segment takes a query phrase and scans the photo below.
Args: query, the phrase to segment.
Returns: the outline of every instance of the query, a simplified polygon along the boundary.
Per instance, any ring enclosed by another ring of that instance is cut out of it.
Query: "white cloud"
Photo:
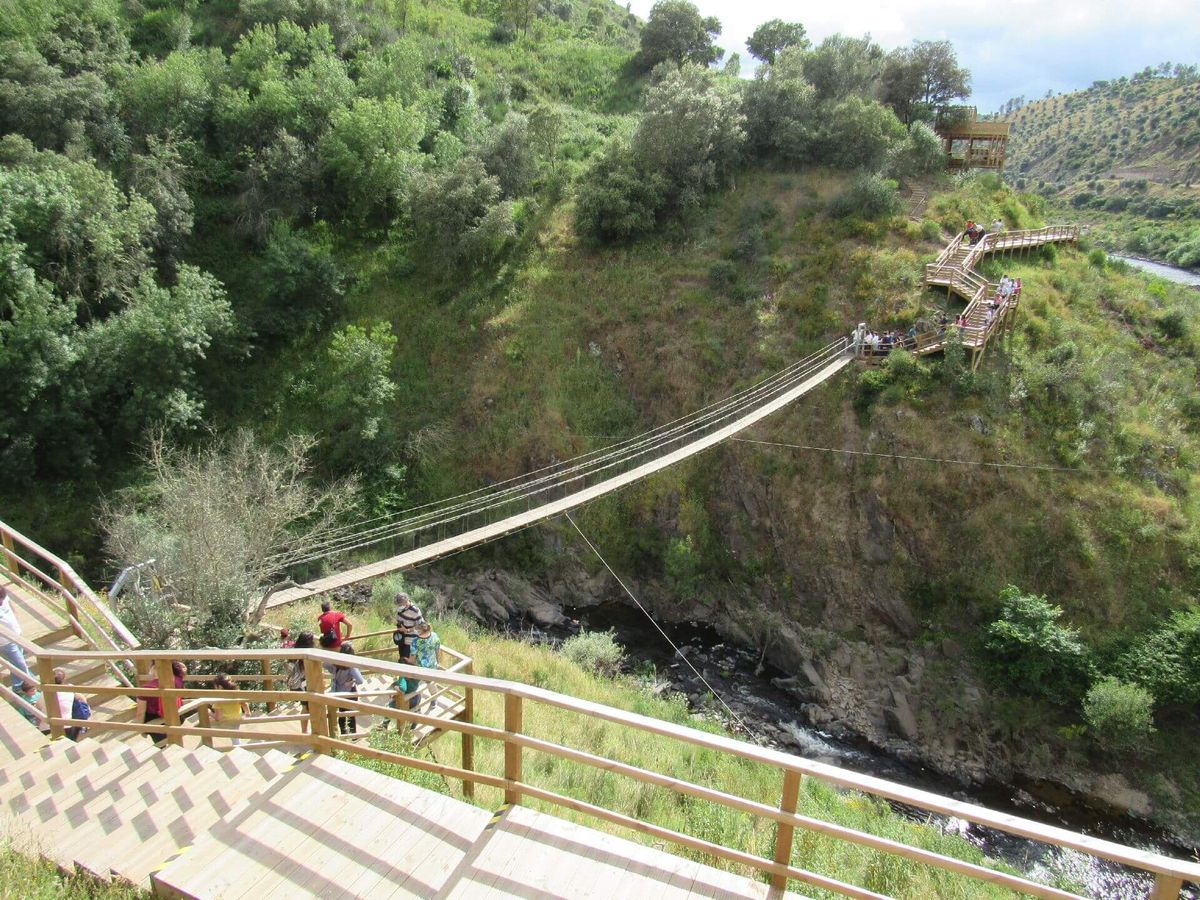
[[[1037,0],[1007,0],[1003,3],[987,3],[977,0],[838,0],[787,2],[781,0],[694,0],[705,15],[716,15],[723,24],[721,47],[742,54],[744,72],[750,67],[744,41],[759,23],[774,18],[802,22],[815,41],[837,32],[857,36],[867,33],[886,48],[909,44],[914,39],[949,39],[955,46],[961,63],[974,73],[975,101],[984,110],[993,109],[1009,97],[1024,95],[1031,98],[1043,95],[1047,89],[1058,91],[1085,87],[1094,80],[1124,76],[1161,61],[1200,63],[1200,7],[1192,0],[1087,0],[1072,2]],[[633,0],[632,11],[645,18],[653,0]]]

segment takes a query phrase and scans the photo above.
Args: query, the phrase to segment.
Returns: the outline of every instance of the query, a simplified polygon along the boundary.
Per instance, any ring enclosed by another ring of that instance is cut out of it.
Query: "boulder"
[[[918,727],[916,719],[909,703],[907,695],[903,690],[893,687],[891,691],[893,705],[883,709],[890,730],[897,734],[907,741],[915,741],[918,736]]]

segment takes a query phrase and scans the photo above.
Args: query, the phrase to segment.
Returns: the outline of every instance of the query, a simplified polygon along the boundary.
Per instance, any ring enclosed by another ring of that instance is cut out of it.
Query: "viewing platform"
[[[935,132],[942,138],[948,166],[952,169],[979,168],[1000,170],[1004,168],[1007,143],[1010,133],[1010,124],[1006,122],[979,119],[976,106],[955,106],[942,111],[935,122]]]

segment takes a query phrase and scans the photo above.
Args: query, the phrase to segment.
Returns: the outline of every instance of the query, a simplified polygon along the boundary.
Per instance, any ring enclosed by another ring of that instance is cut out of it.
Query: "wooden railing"
[[[137,649],[141,645],[123,623],[77,574],[68,563],[0,520],[0,575],[33,597],[45,608],[59,617],[63,627],[92,647],[117,651]],[[127,686],[133,683],[118,661],[107,660],[105,664],[116,679]],[[18,591],[12,591],[9,597],[19,606],[27,601]]]
[[[401,675],[460,690],[471,699],[477,691],[496,696],[503,720],[488,725],[473,719],[443,720],[403,708],[392,709],[325,692],[325,665],[345,664],[344,655],[321,650],[282,649],[261,651],[189,651],[183,655],[141,650],[132,654],[139,667],[158,674],[160,685],[173,685],[171,663],[180,658],[238,669],[302,661],[308,681],[306,691],[182,689],[173,688],[87,687],[90,692],[118,696],[152,696],[161,698],[166,724],[89,720],[90,729],[167,733],[169,742],[178,743],[191,736],[208,742],[217,737],[269,742],[279,740],[279,733],[256,729],[252,720],[235,729],[181,723],[175,700],[235,699],[255,703],[307,702],[308,734],[288,734],[288,741],[321,752],[338,752],[407,766],[461,781],[466,792],[475,783],[500,789],[509,803],[538,800],[758,871],[782,888],[791,879],[855,898],[878,898],[879,894],[791,864],[795,832],[811,832],[1038,897],[1070,898],[1076,895],[1020,877],[797,813],[801,779],[807,777],[935,814],[959,818],[1025,838],[1084,853],[1152,874],[1155,900],[1179,896],[1184,881],[1200,882],[1200,865],[1139,850],[754,745],[522,684],[362,658],[355,661],[360,670],[393,679]],[[665,827],[538,785],[536,776],[544,767],[524,765],[530,754],[543,754],[665,789],[772,823],[775,830],[774,853],[763,857]],[[629,747],[650,734],[687,746],[773,767],[779,778],[778,800],[768,804],[531,735],[524,726],[528,705],[537,704],[589,719],[611,722],[629,731]],[[337,735],[329,720],[340,709],[458,732],[463,740],[461,764],[456,766],[358,744]],[[502,771],[475,771],[474,739],[497,741],[502,747]],[[41,650],[51,662],[112,660],[120,654],[93,651],[70,654]],[[79,722],[52,714],[48,720],[53,734]],[[47,697],[84,686],[43,684]],[[57,703],[48,699],[48,709],[57,710]]]

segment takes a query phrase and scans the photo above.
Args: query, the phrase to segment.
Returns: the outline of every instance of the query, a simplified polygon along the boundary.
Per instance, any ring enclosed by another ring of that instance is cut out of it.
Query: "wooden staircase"
[[[0,703],[0,787],[5,798],[0,813],[4,831],[16,846],[54,861],[59,867],[151,889],[157,896],[185,898],[382,897],[581,897],[630,893],[663,897],[761,898],[784,895],[757,882],[521,807],[505,807],[495,813],[325,755],[298,759],[275,751],[262,753],[115,743],[50,741],[6,703]]]

